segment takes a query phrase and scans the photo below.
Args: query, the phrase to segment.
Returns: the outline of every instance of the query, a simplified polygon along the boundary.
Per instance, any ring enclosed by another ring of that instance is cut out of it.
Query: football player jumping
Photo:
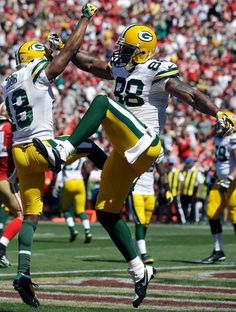
[[[210,264],[223,261],[226,259],[223,249],[222,236],[222,227],[220,215],[227,206],[229,219],[234,228],[235,236],[236,234],[236,131],[225,131],[219,124],[216,128],[215,140],[216,156],[216,161],[215,166],[217,178],[209,193],[206,215],[209,221],[212,236],[214,244],[214,248],[212,254],[206,258],[204,258],[201,262],[205,264]]]
[[[3,83],[3,91],[8,114],[12,122],[13,138],[13,146],[12,151],[19,181],[19,187],[24,213],[24,221],[21,229],[19,233],[18,271],[13,283],[14,288],[19,294],[25,303],[36,308],[39,306],[39,302],[35,294],[34,289],[35,284],[31,282],[30,267],[31,251],[33,238],[43,207],[42,197],[44,188],[44,173],[49,169],[47,161],[38,153],[32,143],[33,137],[39,137],[44,140],[49,140],[54,138],[53,131],[53,116],[52,111],[54,99],[53,93],[50,82],[63,72],[73,55],[77,52],[81,45],[88,25],[91,18],[95,13],[97,9],[89,3],[83,5],[81,18],[74,30],[68,39],[63,50],[51,60],[50,55],[44,45],[36,41],[27,42],[21,45],[16,53],[17,70],[8,77]],[[86,152],[80,156],[87,156]],[[47,59],[50,57],[51,62]]]
[[[48,147],[41,139],[34,139],[34,145],[54,170],[59,170],[67,158],[84,139],[92,135],[101,123],[113,145],[114,149],[106,162],[102,173],[100,189],[96,205],[98,219],[109,234],[115,244],[127,261],[130,273],[135,283],[135,295],[133,301],[133,306],[138,307],[146,295],[148,284],[156,270],[150,266],[145,266],[134,249],[130,237],[130,231],[120,215],[120,210],[134,180],[148,169],[161,152],[158,133],[164,126],[169,95],[175,96],[185,103],[190,105],[201,112],[216,117],[223,127],[231,127],[232,123],[228,116],[218,111],[217,107],[202,93],[179,79],[179,71],[176,65],[170,62],[158,60],[154,58],[157,41],[156,35],[148,26],[130,25],[122,33],[117,43],[119,48],[114,51],[112,59],[109,63],[91,57],[79,50],[72,60],[77,67],[104,79],[115,80],[115,91],[116,101],[101,95],[96,97],[68,140],[64,142],[55,148]],[[57,35],[53,34],[49,39],[52,47],[60,49],[61,45]]]

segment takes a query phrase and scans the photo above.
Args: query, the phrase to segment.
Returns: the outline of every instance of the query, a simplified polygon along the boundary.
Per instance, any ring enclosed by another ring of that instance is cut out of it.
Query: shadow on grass
[[[101,262],[116,263],[127,263],[123,260],[109,259],[93,258],[94,259],[88,258],[79,259],[82,260],[80,261],[91,262]]]
[[[35,242],[40,243],[45,243],[49,244],[52,243],[56,244],[55,243],[59,244],[63,243],[66,244],[70,245],[69,244],[68,240],[55,238],[34,238],[34,244]],[[0,311],[1,312],[1,309]]]
[[[162,262],[166,261],[164,262],[168,261],[166,262],[182,263],[195,264],[204,264],[200,261],[202,260],[192,261],[194,260],[179,260],[171,259],[173,260],[167,259],[169,260],[162,260],[159,262],[164,261]]]

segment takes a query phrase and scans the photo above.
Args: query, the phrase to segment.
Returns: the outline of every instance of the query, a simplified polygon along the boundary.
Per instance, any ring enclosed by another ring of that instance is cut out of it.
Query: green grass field
[[[31,271],[34,281],[40,285],[37,293],[41,306],[36,310],[44,312],[80,311],[87,312],[104,312],[119,311],[126,312],[135,311],[132,307],[133,286],[127,272],[127,266],[122,257],[113,245],[103,228],[98,224],[92,224],[93,239],[91,244],[83,244],[84,237],[81,224],[77,224],[80,234],[75,242],[69,244],[69,231],[64,223],[41,222],[36,232],[33,246],[32,265]],[[156,266],[158,270],[156,277],[150,284],[147,296],[138,310],[146,311],[236,311],[236,257],[235,238],[232,227],[224,224],[224,243],[227,260],[221,264],[209,265],[203,265],[198,261],[212,252],[212,241],[208,225],[171,225],[151,224],[147,237],[148,252],[156,259]],[[8,257],[12,263],[11,268],[0,268],[0,312],[30,311],[35,310],[23,303],[12,287],[12,282],[17,269],[17,239],[14,239],[8,247]],[[133,232],[133,224],[128,224]]]

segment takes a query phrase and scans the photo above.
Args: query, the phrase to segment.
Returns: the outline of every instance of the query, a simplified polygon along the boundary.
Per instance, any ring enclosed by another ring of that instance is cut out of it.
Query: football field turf
[[[69,233],[65,223],[41,222],[35,234],[32,258],[32,270],[33,281],[38,284],[37,295],[41,305],[36,311],[49,312],[61,312],[66,311],[77,312],[108,312],[115,311],[130,312],[136,310],[132,307],[133,287],[127,271],[127,266],[122,257],[113,245],[103,228],[98,224],[92,224],[93,239],[91,244],[83,244],[84,234],[80,223],[78,225],[80,234],[75,242],[69,244]],[[200,260],[210,254],[212,250],[212,241],[208,225],[173,225],[151,224],[146,238],[149,253],[156,259],[155,265],[159,271],[155,279],[151,281],[147,296],[139,308],[142,311],[211,311],[236,311],[236,243],[232,227],[228,224],[223,226],[224,232],[224,244],[226,256],[226,261],[219,264],[209,265],[200,264]],[[17,269],[17,239],[14,239],[9,246],[7,255],[12,264],[10,268],[0,268],[0,312],[8,312],[31,311],[35,309],[24,304],[12,287],[12,282]],[[129,223],[130,229],[134,230],[133,224]]]

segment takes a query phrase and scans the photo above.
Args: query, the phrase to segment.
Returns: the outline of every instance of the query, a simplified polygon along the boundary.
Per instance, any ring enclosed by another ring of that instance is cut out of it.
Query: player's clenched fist
[[[85,4],[82,8],[82,12],[81,17],[86,17],[90,20],[94,15],[96,13],[97,9],[95,6],[90,3]]]
[[[49,43],[49,47],[54,51],[56,50],[60,51],[64,46],[64,45],[59,35],[55,33],[52,33],[51,35],[50,33],[47,39]]]

